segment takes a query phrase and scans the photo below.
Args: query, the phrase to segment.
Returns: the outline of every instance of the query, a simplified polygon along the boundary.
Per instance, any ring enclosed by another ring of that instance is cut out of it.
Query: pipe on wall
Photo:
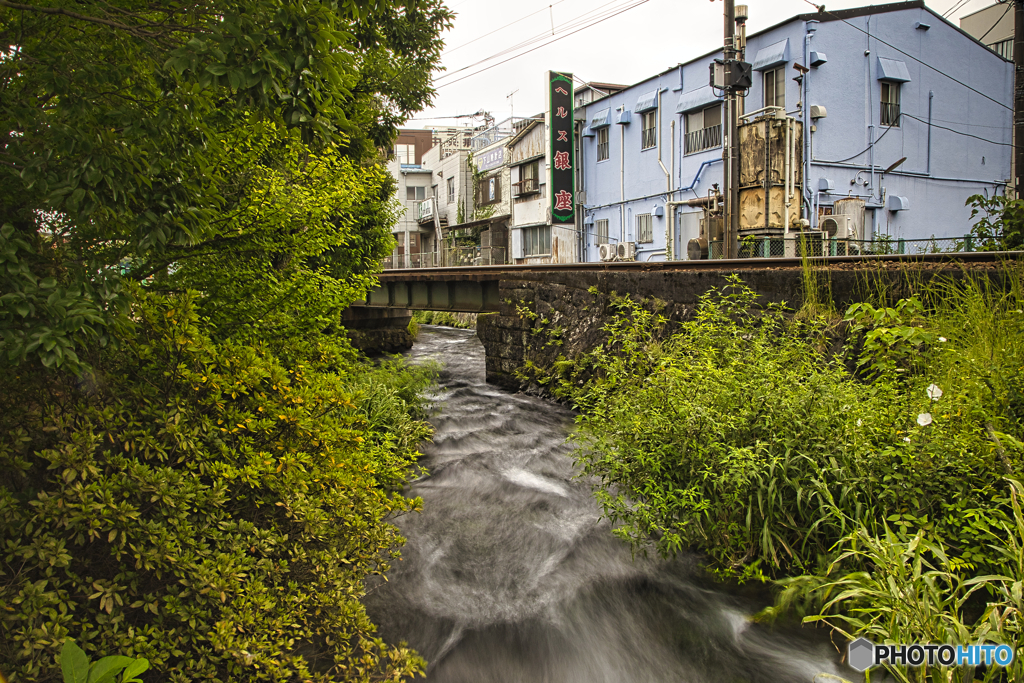
[[[666,177],[666,192],[671,194],[671,175],[669,171],[665,166],[662,159],[662,144],[663,132],[661,128],[662,124],[662,95],[664,91],[659,86],[658,99],[658,112],[657,116],[658,120],[656,129],[658,137],[657,145],[658,153],[658,161],[659,165]]]
[[[930,175],[931,148],[932,130],[932,105],[935,91],[929,90],[928,109],[927,137],[926,148],[926,174]]]
[[[810,144],[811,130],[809,115],[809,77],[810,71],[803,73],[801,85],[803,91],[801,100],[802,106],[803,132],[803,163],[804,167],[802,195],[806,198],[811,212],[809,217],[812,230],[817,228],[817,217],[814,212],[814,197],[811,193],[810,176]],[[804,51],[804,65],[810,64],[810,42],[816,29],[817,21],[809,20],[805,22]]]
[[[624,139],[625,125],[619,125],[620,131],[620,242],[626,241],[626,230],[624,205],[625,201],[624,196]],[[619,110],[624,110],[626,105],[622,105]]]

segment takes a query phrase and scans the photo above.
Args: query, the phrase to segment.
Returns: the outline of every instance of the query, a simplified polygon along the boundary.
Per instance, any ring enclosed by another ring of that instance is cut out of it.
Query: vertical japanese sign
[[[572,74],[548,71],[549,89],[550,180],[549,191],[552,203],[551,208],[552,225],[575,224],[575,174],[573,96],[573,83]]]

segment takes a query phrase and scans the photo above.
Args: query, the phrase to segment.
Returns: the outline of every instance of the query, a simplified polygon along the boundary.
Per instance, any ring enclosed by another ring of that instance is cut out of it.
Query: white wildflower
[[[947,338],[940,336],[938,339],[939,341],[944,343],[945,342],[947,341]]]
[[[931,400],[935,401],[942,397],[943,393],[942,389],[934,383],[927,386],[927,395]]]
[[[858,419],[857,422],[857,426],[860,427],[863,425],[862,419]]]
[[[932,422],[932,417],[930,413],[923,413],[918,415],[917,422],[920,426],[924,427],[930,425]]]
[[[910,437],[904,437],[904,441],[906,442],[910,442],[911,441]]]

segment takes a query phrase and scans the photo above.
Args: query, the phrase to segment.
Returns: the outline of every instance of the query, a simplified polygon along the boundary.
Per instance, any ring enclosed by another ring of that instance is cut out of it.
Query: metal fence
[[[494,265],[502,265],[506,263],[506,247],[491,247],[468,246],[445,248],[441,254],[434,252],[410,254],[408,266],[403,255],[384,258],[383,265],[385,270],[412,268],[454,267],[467,266]]]
[[[980,239],[971,235],[949,238],[935,238],[912,240],[884,237],[877,237],[872,240],[830,239],[818,234],[799,234],[791,236],[746,237],[740,240],[738,258],[819,257],[829,256],[905,254],[952,253],[999,250],[1003,247],[999,239]],[[709,259],[723,258],[724,246],[722,240],[709,243]]]

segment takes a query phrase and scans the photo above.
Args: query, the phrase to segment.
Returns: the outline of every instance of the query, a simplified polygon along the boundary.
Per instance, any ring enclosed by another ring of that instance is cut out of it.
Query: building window
[[[1009,61],[1014,61],[1013,50],[1013,45],[1014,39],[1010,38],[990,45],[988,47],[993,50],[999,55]]]
[[[609,158],[609,127],[604,127],[597,130],[597,161],[603,161]]]
[[[642,149],[646,149],[653,148],[657,143],[657,133],[656,128],[657,110],[642,113]]]
[[[684,154],[690,154],[717,147],[722,144],[722,132],[721,123],[722,109],[721,105],[715,105],[707,108],[686,114],[686,132]]]
[[[596,240],[596,244],[605,244],[609,243],[608,233],[609,231],[609,219],[600,219],[595,222]]]
[[[764,107],[774,106],[781,107],[784,111],[786,106],[785,97],[785,65],[778,68],[764,71],[763,76]]]
[[[415,145],[411,144],[395,144],[395,156],[400,164],[415,164]]]
[[[895,82],[881,81],[881,90],[880,124],[886,126],[898,127],[900,116],[900,95],[901,83]]]
[[[652,214],[638,214],[636,217],[637,243],[649,243],[653,242],[653,227]]]
[[[425,199],[425,194],[426,188],[421,186],[422,187],[407,187],[407,200],[411,201],[414,200],[421,200]]]
[[[500,178],[496,176],[488,178],[482,179],[477,186],[477,204],[484,205],[495,203],[501,200],[500,187]]]
[[[447,180],[447,203],[451,204],[455,202],[456,198],[455,191],[455,178],[450,176]]]
[[[515,183],[513,187],[513,196],[521,196],[536,193],[540,191],[539,176],[539,159],[519,166],[519,182]]]
[[[538,227],[528,228],[522,230],[524,257],[544,255],[550,254],[551,230],[550,226],[536,226]]]

